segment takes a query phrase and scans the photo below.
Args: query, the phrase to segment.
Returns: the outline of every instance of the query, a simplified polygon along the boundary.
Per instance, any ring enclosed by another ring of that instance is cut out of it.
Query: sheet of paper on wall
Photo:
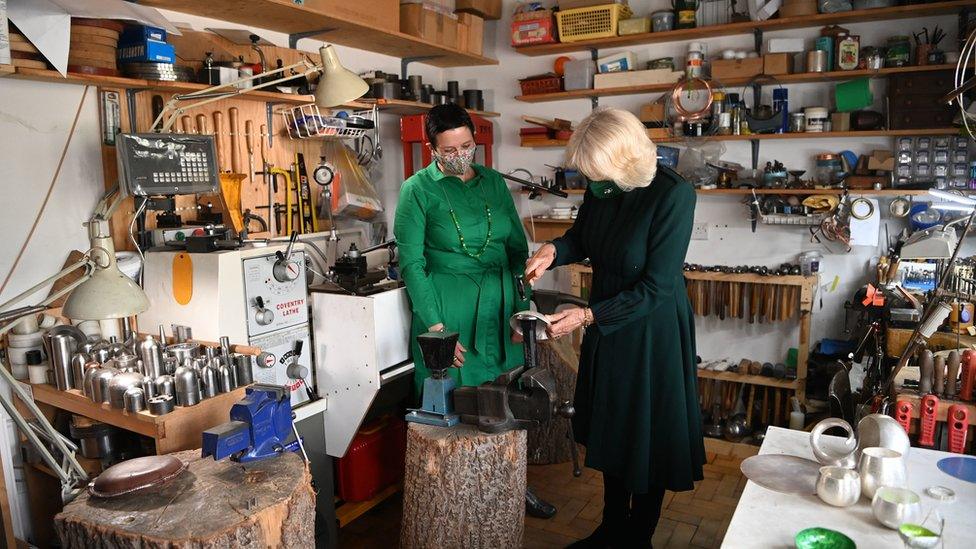
[[[850,244],[853,246],[877,246],[880,233],[880,211],[877,199],[866,199],[873,206],[870,210],[870,216],[865,219],[856,219],[853,214],[850,219],[850,229],[851,235]],[[869,209],[863,203],[854,205],[854,213],[858,213],[859,208]],[[866,211],[858,216],[866,215]]]
[[[173,25],[156,9],[127,2],[123,0],[7,0],[8,17],[59,73],[66,77],[70,36],[70,17],[117,19],[164,28],[169,33],[180,35],[180,31]]]

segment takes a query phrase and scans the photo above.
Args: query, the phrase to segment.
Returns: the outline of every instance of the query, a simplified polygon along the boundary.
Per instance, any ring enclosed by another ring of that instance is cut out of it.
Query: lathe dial
[[[278,282],[285,283],[295,281],[299,276],[301,272],[301,267],[296,261],[288,259],[276,261],[273,267],[273,276]]]

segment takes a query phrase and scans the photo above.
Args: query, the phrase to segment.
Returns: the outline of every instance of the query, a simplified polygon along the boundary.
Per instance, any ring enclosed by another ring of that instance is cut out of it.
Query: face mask
[[[473,162],[475,154],[475,148],[461,149],[455,152],[446,154],[439,154],[435,152],[433,156],[438,163],[445,174],[449,175],[460,176],[467,172]]]

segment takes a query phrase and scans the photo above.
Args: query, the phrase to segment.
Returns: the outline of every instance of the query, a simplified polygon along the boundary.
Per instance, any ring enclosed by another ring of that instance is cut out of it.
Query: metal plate
[[[550,323],[547,316],[536,311],[530,310],[526,310],[515,313],[509,319],[510,326],[513,331],[519,335],[523,335],[519,317],[522,316],[530,316],[535,318],[539,321],[536,325],[536,337],[538,341],[549,339],[546,330]]]
[[[972,483],[976,483],[976,458],[960,456],[955,456],[941,459],[937,463],[939,470],[948,475],[958,479]]]
[[[750,457],[744,460],[740,466],[742,473],[750,480],[767,489],[784,493],[804,495],[816,495],[816,485],[821,465],[815,461],[794,456],[778,454],[764,454]]]

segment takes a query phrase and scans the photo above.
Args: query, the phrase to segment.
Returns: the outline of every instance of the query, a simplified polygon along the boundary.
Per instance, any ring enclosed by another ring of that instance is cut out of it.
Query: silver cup
[[[873,498],[880,487],[907,487],[907,472],[902,453],[887,448],[873,447],[864,449],[860,458],[859,469],[862,485],[862,494],[871,500]]]
[[[876,519],[888,528],[897,529],[904,523],[918,523],[921,517],[921,501],[919,495],[909,489],[893,486],[883,486],[878,488],[872,499],[872,510]]]
[[[827,466],[819,468],[820,473],[817,484],[817,493],[821,500],[830,505],[840,507],[847,507],[854,504],[859,500],[861,493],[861,480],[858,472],[844,467]]]

